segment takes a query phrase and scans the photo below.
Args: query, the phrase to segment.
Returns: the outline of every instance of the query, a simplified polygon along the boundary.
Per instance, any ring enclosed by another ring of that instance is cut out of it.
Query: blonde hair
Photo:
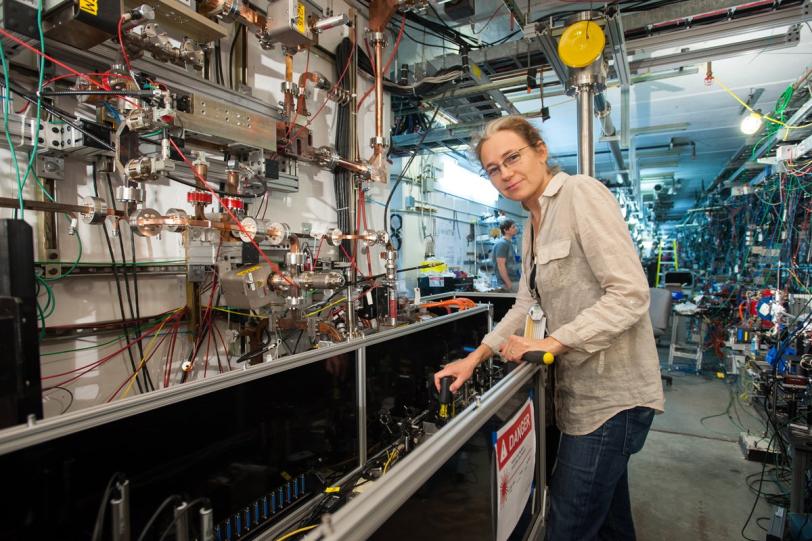
[[[546,144],[537,128],[536,128],[524,117],[517,115],[510,115],[490,121],[485,127],[482,133],[477,139],[475,150],[478,161],[482,162],[481,154],[483,145],[491,137],[498,132],[503,131],[512,131],[524,139],[529,145],[537,148],[540,144],[546,146]],[[552,167],[548,165],[548,169],[552,172],[557,172],[558,167]]]

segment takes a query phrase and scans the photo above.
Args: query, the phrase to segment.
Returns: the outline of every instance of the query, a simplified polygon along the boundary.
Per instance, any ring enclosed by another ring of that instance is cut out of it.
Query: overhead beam
[[[683,52],[657,57],[631,61],[631,67],[633,71],[665,67],[674,67],[683,65],[717,60],[731,57],[750,52],[780,49],[797,46],[800,41],[800,25],[794,25],[786,33],[774,36],[770,36],[724,45]]]
[[[654,33],[650,36],[627,40],[627,50],[631,53],[638,51],[644,51],[649,52],[665,48],[680,47],[719,38],[740,36],[745,33],[773,29],[812,21],[812,11],[809,0],[805,0],[802,4],[783,7],[767,13],[749,15],[734,19],[726,19],[714,23],[666,32]],[[628,21],[629,14],[623,14],[623,21],[624,27],[627,32],[630,28]]]
[[[746,3],[742,0],[689,0],[681,2],[675,2],[659,8],[642,10],[638,12],[625,14],[623,18],[625,27],[629,30],[636,29],[663,22],[689,17],[714,11],[733,8]]]

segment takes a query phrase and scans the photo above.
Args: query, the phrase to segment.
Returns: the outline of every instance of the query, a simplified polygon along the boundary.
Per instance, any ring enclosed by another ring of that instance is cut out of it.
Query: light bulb
[[[753,111],[745,117],[742,121],[740,125],[740,129],[743,133],[747,135],[751,135],[757,132],[760,128],[762,124],[762,116],[760,113]]]

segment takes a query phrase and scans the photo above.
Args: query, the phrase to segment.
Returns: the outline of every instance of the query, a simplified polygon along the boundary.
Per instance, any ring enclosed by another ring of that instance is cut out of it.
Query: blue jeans
[[[650,408],[636,407],[617,414],[592,433],[579,436],[562,434],[557,457],[550,484],[551,507],[546,537],[548,541],[635,541],[635,535],[630,502],[627,471],[629,457],[642,449],[654,417],[654,410]]]

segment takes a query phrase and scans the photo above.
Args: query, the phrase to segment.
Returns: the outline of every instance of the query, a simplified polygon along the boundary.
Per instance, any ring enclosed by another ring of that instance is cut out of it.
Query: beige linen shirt
[[[515,304],[483,342],[495,352],[509,336],[523,329],[526,315],[534,301],[528,286],[531,264],[536,264],[536,279],[542,307],[547,317],[548,334],[571,349],[556,360],[555,406],[558,427],[566,434],[581,435],[591,433],[617,413],[638,406],[647,406],[663,412],[664,402],[658,355],[648,312],[649,292],[647,281],[615,197],[602,183],[590,177],[559,172],[552,178],[540,199],[541,223],[535,238],[535,261],[531,262],[530,247],[531,219],[525,223],[522,252],[522,275]]]

